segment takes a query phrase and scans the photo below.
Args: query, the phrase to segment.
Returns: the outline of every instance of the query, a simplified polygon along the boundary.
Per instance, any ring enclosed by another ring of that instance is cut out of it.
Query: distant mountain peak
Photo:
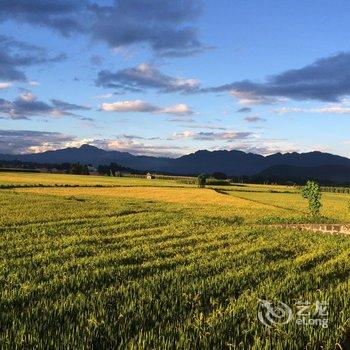
[[[87,144],[84,144],[79,147],[67,148],[59,150],[33,154],[9,155],[0,155],[0,160],[15,160],[40,163],[71,163],[78,162],[82,164],[105,165],[113,162],[125,167],[141,171],[148,171],[173,174],[186,175],[195,175],[201,173],[211,174],[214,172],[222,172],[229,176],[256,175],[269,168],[277,165],[281,166],[300,167],[304,169],[308,167],[313,167],[319,170],[321,166],[332,166],[330,171],[335,171],[335,166],[342,166],[350,169],[350,159],[335,155],[319,152],[299,153],[295,152],[282,154],[278,153],[267,156],[236,150],[218,150],[214,151],[202,150],[176,158],[157,157],[147,156],[139,156],[116,150],[104,150],[95,146]]]
[[[95,146],[93,146],[89,144],[84,144],[80,146],[79,149],[84,150],[103,150]]]

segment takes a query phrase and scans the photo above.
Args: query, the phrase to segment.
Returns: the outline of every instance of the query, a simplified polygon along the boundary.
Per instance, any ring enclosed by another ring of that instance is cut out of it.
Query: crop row
[[[334,349],[337,343],[344,346],[349,329],[350,294],[348,277],[350,273],[349,257],[350,243],[347,237],[321,235],[245,225],[231,214],[231,218],[208,216],[204,205],[188,212],[185,206],[137,200],[110,199],[94,197],[40,195],[3,191],[0,197],[0,216],[13,216],[1,229],[0,250],[0,342],[3,348],[54,348],[77,349],[100,348],[131,349],[192,349],[197,348],[272,349]],[[328,301],[329,329],[312,326],[299,326],[294,321],[271,330],[257,320],[257,308],[259,299],[284,302],[294,308],[297,301]],[[17,220],[13,213],[22,213]],[[30,210],[27,198],[32,198]]]

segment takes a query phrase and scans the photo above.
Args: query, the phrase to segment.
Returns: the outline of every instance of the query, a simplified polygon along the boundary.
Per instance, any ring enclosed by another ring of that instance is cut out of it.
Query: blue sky
[[[0,153],[26,153],[75,146],[87,143],[106,149],[126,151],[137,154],[176,156],[202,149],[234,149],[263,154],[297,151],[303,152],[317,150],[350,156],[350,54],[348,37],[350,5],[349,1],[296,1],[162,0],[83,0],[79,2],[72,0],[39,0],[32,2],[21,0],[1,0],[0,12]]]

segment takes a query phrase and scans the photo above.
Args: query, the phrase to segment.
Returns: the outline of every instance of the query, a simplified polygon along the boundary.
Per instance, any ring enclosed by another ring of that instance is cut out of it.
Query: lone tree
[[[197,183],[199,188],[205,188],[206,184],[206,176],[205,174],[201,174],[199,175],[198,175],[197,179]]]
[[[301,189],[301,193],[303,197],[304,198],[308,200],[310,212],[313,217],[319,216],[320,212],[320,208],[322,207],[321,200],[321,191],[319,186],[317,182],[312,181],[308,181],[305,186]]]
[[[71,164],[68,172],[69,174],[84,175],[89,175],[89,171],[88,166],[84,165],[79,164],[81,163],[74,163],[72,164]]]

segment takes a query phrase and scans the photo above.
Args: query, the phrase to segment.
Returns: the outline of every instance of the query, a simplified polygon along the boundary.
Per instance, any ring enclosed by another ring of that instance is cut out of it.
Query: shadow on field
[[[226,195],[230,195],[229,194],[227,191],[220,189],[212,188],[214,191],[220,194]]]

